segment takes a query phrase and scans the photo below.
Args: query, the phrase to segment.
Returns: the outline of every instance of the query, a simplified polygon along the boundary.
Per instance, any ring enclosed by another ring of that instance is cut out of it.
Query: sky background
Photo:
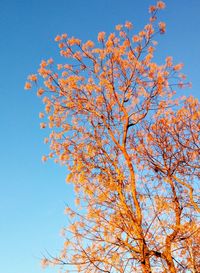
[[[65,203],[73,204],[73,194],[72,187],[64,183],[67,170],[63,167],[50,162],[43,164],[41,160],[42,155],[46,153],[48,149],[42,142],[46,132],[39,129],[39,122],[38,114],[44,107],[33,91],[24,91],[24,84],[28,75],[37,71],[40,60],[52,57],[56,60],[59,56],[58,49],[54,39],[57,34],[67,33],[83,40],[95,40],[99,31],[113,32],[115,24],[123,23],[127,20],[133,22],[135,29],[140,30],[147,22],[149,5],[156,3],[152,0],[76,0],[0,0],[0,89],[1,93],[0,104],[0,149],[1,153],[0,162],[1,169],[0,182],[0,273],[50,273],[57,272],[59,268],[49,268],[43,271],[40,266],[40,259],[47,251],[54,255],[61,249],[63,240],[60,236],[60,230],[67,222],[64,213]],[[185,62],[184,71],[193,85],[192,89],[180,90],[180,94],[193,95],[200,98],[200,29],[200,0],[166,0],[167,9],[160,12],[160,18],[167,23],[167,33],[160,38],[157,54],[157,59],[160,63],[168,55],[173,56],[176,62]]]

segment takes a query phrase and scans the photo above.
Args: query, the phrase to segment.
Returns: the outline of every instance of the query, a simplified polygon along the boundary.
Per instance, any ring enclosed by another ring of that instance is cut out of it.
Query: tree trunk
[[[149,254],[149,250],[146,244],[145,239],[143,239],[143,260],[141,264],[142,264],[142,267],[143,273],[150,273],[152,272],[151,269],[150,261],[149,256],[150,252]]]

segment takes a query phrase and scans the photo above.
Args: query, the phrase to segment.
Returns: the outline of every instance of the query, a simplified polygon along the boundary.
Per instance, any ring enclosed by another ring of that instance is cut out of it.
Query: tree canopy
[[[70,225],[64,228],[65,244],[59,256],[52,258],[45,257],[42,265],[55,264],[63,265],[63,272],[68,272],[67,269],[85,273],[98,272],[119,273],[140,272],[146,273],[155,272],[200,272],[199,227],[199,189],[200,167],[199,163],[200,147],[200,103],[195,97],[179,96],[176,90],[188,86],[185,75],[181,71],[183,64],[175,64],[169,55],[161,65],[154,62],[154,53],[157,43],[154,36],[165,33],[165,23],[157,21],[157,13],[166,6],[161,0],[156,5],[149,8],[150,16],[148,24],[139,33],[135,33],[133,25],[129,22],[117,26],[114,32],[108,35],[103,32],[99,32],[96,44],[92,41],[83,42],[79,39],[62,34],[56,37],[64,63],[57,64],[51,59],[41,62],[38,74],[29,75],[25,88],[30,89],[33,85],[37,86],[37,95],[43,98],[46,110],[39,116],[44,120],[41,124],[41,128],[49,127],[51,131],[45,142],[49,143],[51,152],[42,159],[53,158],[67,167],[69,173],[65,181],[73,183],[76,196],[77,211],[67,207],[66,212],[69,218]]]

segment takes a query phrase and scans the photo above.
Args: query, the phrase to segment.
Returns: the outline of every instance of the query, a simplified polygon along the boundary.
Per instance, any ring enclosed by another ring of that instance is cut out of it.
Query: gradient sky
[[[155,3],[153,0],[31,0],[0,0],[0,88],[1,92],[0,109],[0,122],[1,126],[0,141],[0,149],[1,153],[0,162],[1,169],[0,190],[0,273],[38,273],[45,272],[40,268],[40,259],[47,250],[54,255],[61,249],[62,239],[59,234],[66,221],[63,211],[65,203],[73,203],[73,188],[65,184],[66,169],[51,162],[43,164],[41,160],[42,155],[46,153],[47,147],[42,143],[46,132],[39,129],[38,112],[42,110],[42,102],[35,96],[34,92],[24,91],[24,85],[27,75],[36,71],[41,60],[50,57],[59,58],[58,50],[54,38],[57,34],[66,33],[84,40],[90,39],[95,40],[98,31],[112,32],[116,24],[123,23],[127,20],[132,21],[136,30],[141,29],[147,22],[149,5]],[[200,0],[166,0],[167,9],[160,14],[161,20],[167,22],[167,33],[160,38],[157,54],[157,59],[160,63],[168,55],[173,56],[176,62],[185,62],[184,71],[193,85],[192,89],[179,91],[187,95],[192,94],[200,98],[200,29]],[[44,271],[48,273],[57,272],[57,268],[51,268]]]

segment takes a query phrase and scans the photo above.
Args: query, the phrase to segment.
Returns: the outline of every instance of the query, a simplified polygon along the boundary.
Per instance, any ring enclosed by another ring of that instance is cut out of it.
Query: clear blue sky
[[[39,129],[38,113],[42,108],[41,101],[32,93],[23,90],[27,75],[36,71],[41,60],[50,57],[58,58],[58,50],[53,38],[58,34],[63,33],[79,37],[83,40],[95,39],[97,32],[102,31],[111,32],[116,24],[123,23],[127,20],[132,21],[138,31],[147,21],[147,10],[149,5],[155,1],[149,0],[58,0],[0,0],[0,7],[0,89],[1,93],[0,120],[1,127],[0,140],[1,155],[0,160],[1,171],[0,186],[0,273],[40,273],[44,271],[40,268],[40,258],[45,251],[55,254],[62,247],[62,239],[59,235],[61,228],[65,225],[66,221],[63,211],[65,202],[72,203],[73,197],[72,188],[65,184],[66,169],[51,162],[44,164],[40,161],[42,156],[47,151],[47,147],[42,143],[45,132]],[[160,62],[168,55],[172,55],[177,62],[184,62],[185,66],[184,71],[193,85],[193,89],[180,91],[186,94],[192,94],[199,97],[200,81],[200,0],[166,0],[167,9],[161,12],[161,19],[167,23],[167,33],[160,38],[157,56]],[[49,273],[57,272],[56,267],[45,271]]]

